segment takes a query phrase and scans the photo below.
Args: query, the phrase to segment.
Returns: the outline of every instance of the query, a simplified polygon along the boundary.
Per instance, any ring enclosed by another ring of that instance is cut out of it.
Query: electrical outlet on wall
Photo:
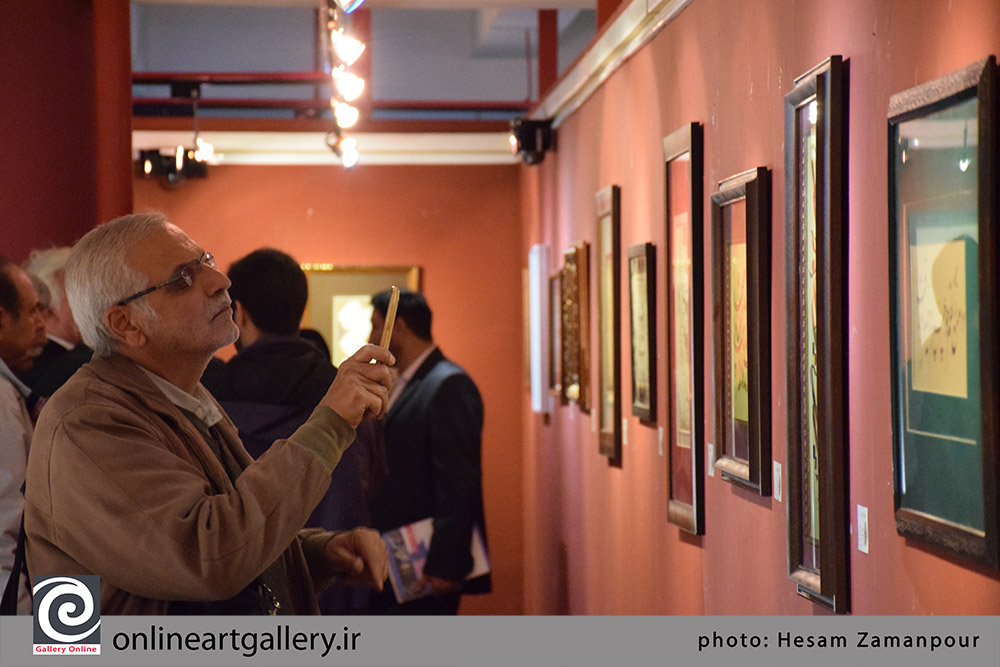
[[[709,477],[714,477],[714,462],[715,458],[714,449],[714,443],[707,443],[706,449],[707,453],[707,473]]]
[[[664,442],[665,432],[662,426],[658,428],[658,452],[661,457],[664,456]]]
[[[622,445],[627,447],[628,443],[628,422],[627,418],[622,418],[621,430],[622,436]]]
[[[868,508],[857,504],[858,545],[858,550],[863,553],[869,554],[869,537],[868,514]]]

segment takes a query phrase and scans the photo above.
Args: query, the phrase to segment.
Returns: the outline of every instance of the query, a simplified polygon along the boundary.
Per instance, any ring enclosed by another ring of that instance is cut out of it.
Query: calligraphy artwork
[[[1000,512],[998,508],[998,448],[1000,441],[1000,367],[997,363],[1000,334],[997,228],[1000,212],[995,184],[998,167],[997,115],[1000,75],[994,55],[890,97],[888,115],[890,311],[894,506],[897,531],[903,536],[991,568],[1000,568]]]
[[[632,410],[634,415],[646,421],[656,420],[656,370],[655,267],[655,250],[651,242],[630,247],[628,252],[629,268],[632,378]]]
[[[797,593],[839,614],[849,610],[849,519],[847,515],[846,459],[848,432],[845,414],[847,402],[846,307],[847,294],[846,245],[848,231],[846,169],[848,150],[846,126],[847,103],[846,62],[839,56],[833,56],[795,80],[794,89],[785,96],[786,327],[787,354],[786,395],[787,404],[788,544],[789,578],[797,584]]]
[[[715,366],[716,436],[718,447],[714,464],[724,479],[750,488],[761,495],[771,495],[770,383],[770,171],[762,166],[723,180],[718,192],[712,195],[713,317]]]
[[[703,185],[703,127],[697,123],[689,123],[663,139],[666,182],[666,254],[665,287],[667,318],[667,387],[668,445],[666,458],[668,467],[668,521],[693,534],[705,533],[704,518],[704,362]]]
[[[598,376],[599,396],[598,417],[600,452],[617,465],[621,464],[621,440],[620,333],[620,187],[612,185],[600,191],[595,195],[599,263],[598,272]]]

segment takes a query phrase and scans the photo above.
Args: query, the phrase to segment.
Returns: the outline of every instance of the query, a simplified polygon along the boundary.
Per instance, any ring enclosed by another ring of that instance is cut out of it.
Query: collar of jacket
[[[220,489],[230,484],[228,476],[220,463],[196,428],[135,362],[121,355],[115,354],[109,357],[95,357],[84,367],[93,373],[98,379],[123,391],[147,408],[172,424],[173,428],[192,444],[198,443],[191,448]],[[254,461],[242,445],[235,426],[209,391],[205,390],[207,395],[221,412],[223,419],[215,425],[231,453],[243,469]]]

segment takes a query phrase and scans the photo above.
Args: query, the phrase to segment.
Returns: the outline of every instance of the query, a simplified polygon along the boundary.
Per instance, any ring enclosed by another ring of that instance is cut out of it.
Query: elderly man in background
[[[43,396],[50,396],[84,364],[91,359],[92,350],[82,342],[80,331],[74,320],[65,291],[65,267],[72,249],[64,246],[40,250],[33,250],[22,267],[27,273],[41,281],[47,289],[49,295],[43,310],[47,340],[39,355],[29,369],[18,373],[19,378],[36,393]]]
[[[385,410],[394,359],[388,351],[369,344],[342,365],[335,381],[307,422],[255,462],[241,444],[235,427],[198,380],[215,352],[236,339],[226,276],[215,269],[213,257],[160,214],[127,215],[92,230],[75,247],[66,269],[67,295],[84,340],[95,352],[94,359],[75,374],[49,402],[38,421],[28,465],[25,511],[28,565],[32,575],[100,574],[102,614],[316,614],[316,592],[337,575],[381,589],[387,573],[387,554],[379,534],[366,528],[337,533],[301,528],[329,484],[331,472],[362,419],[379,417]]]
[[[6,584],[13,570],[24,504],[21,488],[24,483],[27,458],[33,430],[30,407],[27,402],[31,396],[30,389],[18,380],[11,371],[12,367],[22,368],[30,366],[34,355],[45,340],[45,332],[38,294],[29,276],[8,260],[0,256],[0,588]],[[22,578],[17,604],[18,613],[32,613],[26,582]]]

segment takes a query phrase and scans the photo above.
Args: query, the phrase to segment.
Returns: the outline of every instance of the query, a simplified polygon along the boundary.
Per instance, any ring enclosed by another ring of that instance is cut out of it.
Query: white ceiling
[[[565,8],[596,9],[596,0],[368,0],[362,7],[370,9],[386,8],[427,9],[508,9],[515,8],[538,9],[560,9]],[[325,0],[131,0],[138,3],[147,4],[257,6],[325,6]]]
[[[435,78],[439,89],[425,99],[489,100],[488,94],[499,94],[510,75],[499,62],[525,62],[525,36],[529,33],[533,51],[537,43],[538,9],[558,9],[560,34],[584,10],[594,10],[597,0],[368,0],[362,7],[374,10],[401,10],[397,19],[373,17],[379,26],[396,25],[390,44],[405,56],[391,60],[395,65],[376,67],[372,75],[385,77],[376,88],[390,92],[387,99],[414,99],[406,84],[415,80],[413,67],[431,62],[444,73]],[[357,135],[365,163],[507,163],[514,161],[504,132],[488,136],[463,134],[448,136],[421,135],[407,136]],[[215,160],[232,163],[268,163],[273,159],[287,163],[324,163],[337,160],[324,144],[322,133],[311,136],[223,133],[209,137],[219,152]],[[131,0],[136,5],[213,6],[223,8],[287,8],[326,7],[326,0]],[[133,134],[133,150],[184,144],[183,136],[167,136],[163,133],[138,131]],[[175,53],[194,53],[211,41],[199,30],[218,35],[222,30],[198,26],[192,43],[174,45]],[[221,42],[218,47],[237,60],[243,48],[250,48],[258,54],[272,50]],[[566,37],[571,53],[559,56],[568,63],[575,55],[572,48],[582,48],[589,36]],[[436,23],[440,32],[430,39],[418,37],[416,24]],[[505,99],[524,99],[524,82],[501,96]],[[183,71],[185,66],[160,67],[148,61],[137,69]],[[447,81],[465,86],[450,95],[440,89]],[[214,69],[197,63],[212,61],[196,57],[191,69]],[[525,75],[523,63],[512,71],[519,82]],[[425,49],[427,44],[441,44],[439,54]],[[565,34],[577,36],[579,22]],[[470,51],[455,47],[455,43],[472,45]],[[246,71],[265,71],[269,68],[248,66]]]

